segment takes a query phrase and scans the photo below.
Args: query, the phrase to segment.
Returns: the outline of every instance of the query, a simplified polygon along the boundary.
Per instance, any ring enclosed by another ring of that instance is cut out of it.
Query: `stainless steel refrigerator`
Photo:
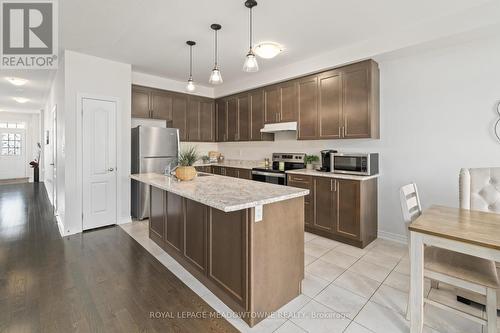
[[[131,156],[131,174],[144,173],[156,173],[163,174],[169,165],[173,168],[177,164],[179,151],[179,130],[172,128],[150,127],[140,125],[132,129],[131,136],[132,145]],[[149,186],[133,180],[131,182],[131,214],[133,218],[144,219],[149,217]]]

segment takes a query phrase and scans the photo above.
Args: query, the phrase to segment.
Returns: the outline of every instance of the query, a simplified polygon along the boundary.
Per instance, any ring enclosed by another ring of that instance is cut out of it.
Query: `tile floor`
[[[409,262],[406,245],[382,239],[378,239],[364,249],[357,248],[305,232],[305,276],[301,295],[280,309],[275,317],[266,319],[251,329],[213,294],[159,247],[149,239],[147,221],[124,224],[120,226],[186,284],[239,330],[243,332],[273,332],[282,333],[305,332],[388,333],[409,332],[409,323],[405,318],[409,287]],[[424,333],[484,333],[481,325],[437,308],[426,305]],[[426,292],[430,298],[473,314],[485,316],[482,306],[468,306],[456,301],[452,289],[441,283],[439,289],[431,289],[430,281],[426,281]]]

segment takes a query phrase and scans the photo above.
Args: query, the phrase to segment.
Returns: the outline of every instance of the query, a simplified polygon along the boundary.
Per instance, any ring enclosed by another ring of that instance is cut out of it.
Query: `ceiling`
[[[44,107],[54,72],[55,71],[43,70],[0,70],[0,112],[7,112],[37,113]],[[24,86],[15,86],[5,79],[7,77],[13,77],[27,79],[28,81]],[[27,98],[30,100],[23,104],[16,102],[12,97],[20,97]]]
[[[243,59],[248,49],[248,10],[244,5],[244,0],[214,0],[210,1],[188,0],[150,0],[146,1],[128,0],[66,0],[60,2],[62,13],[62,45],[68,49],[132,64],[133,70],[180,80],[187,80],[189,50],[185,40],[197,41],[194,51],[194,78],[198,83],[208,85],[209,72],[213,66],[214,38],[210,23],[219,23],[223,26],[219,34],[219,61],[225,84],[230,84],[246,76],[259,74],[242,72]],[[254,42],[273,41],[284,44],[286,51],[272,60],[258,59],[262,71],[277,68],[331,50],[338,49],[404,28],[422,25],[448,15],[490,2],[486,0],[379,0],[375,1],[365,0],[342,1],[338,0],[310,0],[306,1],[290,0],[258,0],[258,6],[254,8]]]
[[[324,54],[328,60],[331,54],[340,54],[351,46],[366,43],[378,44],[380,40],[394,39],[393,44],[404,46],[406,33],[410,31],[425,31],[429,35],[439,35],[439,28],[449,31],[473,29],[469,16],[480,22],[491,11],[491,7],[497,0],[353,0],[349,1],[327,0],[292,1],[288,0],[258,0],[258,6],[254,8],[254,42],[273,41],[283,44],[286,50],[277,57],[269,60],[259,59],[260,73],[242,73],[243,59],[248,49],[248,10],[243,6],[244,0],[150,0],[146,1],[130,0],[65,0],[60,2],[60,47],[131,64],[134,71],[146,73],[183,81],[187,79],[189,50],[185,40],[195,40],[197,44],[194,50],[194,80],[199,84],[209,86],[208,79],[213,64],[214,38],[210,24],[219,22],[222,26],[219,36],[219,61],[224,81],[221,90],[267,75],[267,81],[277,79],[275,74],[279,69]],[[0,71],[0,111],[35,112],[43,108],[53,75],[51,71],[42,70],[20,71]],[[5,80],[6,75],[30,79],[26,86],[16,87]],[[16,95],[31,99],[27,104],[20,104],[12,100]],[[393,38],[396,31],[400,33],[397,40]]]

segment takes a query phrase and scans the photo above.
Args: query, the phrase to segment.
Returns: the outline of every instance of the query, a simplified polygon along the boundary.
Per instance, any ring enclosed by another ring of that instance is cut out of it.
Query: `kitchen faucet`
[[[168,163],[164,170],[164,174],[168,176],[172,176],[172,172],[174,172],[178,167],[178,163],[175,159],[174,161]],[[177,164],[172,170],[172,164],[175,163]]]

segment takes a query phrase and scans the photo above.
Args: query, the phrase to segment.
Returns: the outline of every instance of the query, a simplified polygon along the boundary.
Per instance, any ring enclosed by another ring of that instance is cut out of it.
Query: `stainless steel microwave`
[[[368,176],[378,174],[379,170],[379,153],[331,153],[330,164],[330,168],[331,172],[337,173],[359,175]]]

